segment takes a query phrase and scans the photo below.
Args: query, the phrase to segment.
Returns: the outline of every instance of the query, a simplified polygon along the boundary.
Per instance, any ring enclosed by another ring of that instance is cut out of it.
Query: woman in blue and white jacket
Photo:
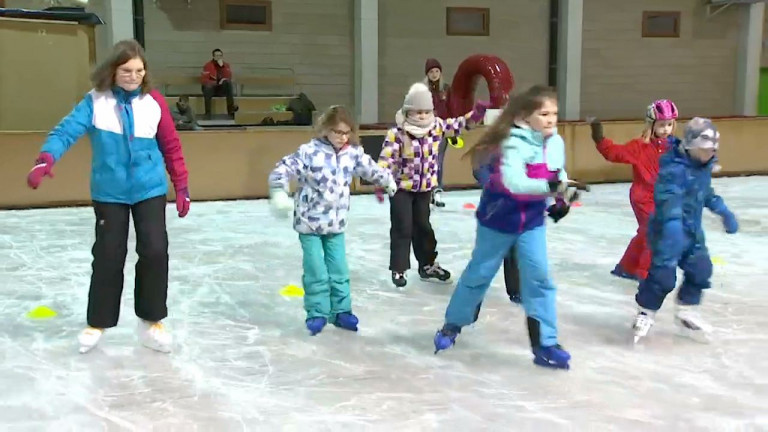
[[[109,57],[94,70],[91,80],[94,87],[48,135],[37,159],[27,178],[29,187],[37,189],[45,177],[52,177],[53,167],[80,138],[87,135],[92,151],[90,187],[95,217],[95,238],[92,250],[93,259],[87,311],[87,327],[79,334],[80,352],[85,353],[97,346],[104,332],[118,324],[131,218],[135,230],[138,259],[135,273],[134,306],[141,343],[148,348],[163,352],[170,352],[173,340],[161,321],[168,315],[167,301],[169,272],[168,237],[166,226],[167,184],[166,171],[170,176],[175,192],[178,217],[186,217],[190,208],[187,171],[180,142],[171,113],[163,95],[152,87],[143,48],[136,40],[118,41]]]
[[[355,175],[386,189],[390,196],[396,192],[397,187],[390,171],[380,167],[356,142],[356,124],[352,116],[343,106],[332,106],[320,117],[318,137],[303,145],[294,153],[283,158],[269,176],[271,203],[279,216],[286,216],[293,210],[294,228],[298,233],[303,252],[303,268],[304,304],[306,312],[306,326],[312,335],[319,334],[328,322],[347,330],[357,331],[358,318],[352,313],[351,306],[349,272],[346,260],[344,231],[347,225],[347,215],[350,204],[350,186]],[[291,178],[297,178],[299,185],[294,200],[288,197],[287,191]]]
[[[483,159],[480,155],[490,158],[498,156],[497,166],[492,166],[477,212],[478,225],[475,244],[471,259],[459,280],[446,311],[444,327],[436,333],[434,340],[436,352],[451,347],[463,327],[475,321],[485,294],[509,250],[515,247],[520,275],[521,298],[527,317],[528,331],[536,365],[567,369],[570,356],[558,343],[556,316],[556,289],[549,276],[546,246],[545,213],[548,198],[554,196],[562,198],[568,183],[562,146],[548,146],[548,140],[554,135],[557,119],[557,100],[555,91],[543,86],[535,86],[524,93],[511,99],[504,111],[469,153],[476,164]]]

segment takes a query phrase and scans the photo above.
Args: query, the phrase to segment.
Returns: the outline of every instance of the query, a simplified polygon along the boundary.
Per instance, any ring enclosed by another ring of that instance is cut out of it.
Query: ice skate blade
[[[533,363],[536,365],[546,368],[558,370],[568,370],[570,369],[570,365],[569,363],[561,364],[553,363],[542,360],[540,360],[536,358],[534,358]]]
[[[701,344],[708,344],[712,343],[712,337],[711,333],[701,330],[692,330],[678,325],[678,329],[677,336],[688,339]]]
[[[79,352],[80,354],[84,354],[89,352],[93,350],[96,346],[96,345],[89,346],[83,345],[82,344],[79,348]]]
[[[439,285],[448,285],[453,283],[453,279],[447,279],[449,280],[442,281],[438,279],[430,278],[421,278],[420,276],[420,280],[425,282],[438,284]]]
[[[157,344],[151,343],[142,342],[142,346],[153,351],[159,352],[162,353],[169,353],[172,351],[170,347]]]

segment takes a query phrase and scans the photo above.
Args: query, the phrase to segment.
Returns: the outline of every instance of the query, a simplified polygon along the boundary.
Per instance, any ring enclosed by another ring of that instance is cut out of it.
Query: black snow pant
[[[144,320],[154,322],[164,319],[167,315],[168,263],[168,240],[165,215],[166,195],[145,200],[133,205],[99,202],[93,203],[96,218],[95,231],[95,241],[92,249],[93,261],[87,313],[87,321],[89,326],[97,328],[110,328],[117,325],[119,317],[129,230],[129,219],[132,214],[136,235],[136,250],[138,257],[135,269],[134,305],[136,316]]]
[[[422,192],[414,192],[398,190],[394,196],[390,198],[390,217],[391,221],[390,238],[390,270],[394,272],[404,272],[410,268],[410,257],[411,243],[420,268],[425,266],[434,264],[437,254],[436,250],[437,244],[434,232],[430,222],[430,206],[432,195],[432,191]]]

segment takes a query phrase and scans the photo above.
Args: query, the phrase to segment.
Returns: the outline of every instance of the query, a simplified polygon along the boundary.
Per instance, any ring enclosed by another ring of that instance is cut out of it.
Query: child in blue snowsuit
[[[278,216],[287,216],[293,211],[294,229],[298,232],[303,252],[303,269],[304,305],[306,313],[306,326],[312,336],[318,334],[329,322],[343,329],[357,331],[358,319],[352,312],[349,271],[346,259],[344,234],[350,202],[350,186],[355,175],[386,189],[391,196],[398,190],[390,171],[382,168],[355,142],[356,125],[351,114],[343,107],[333,106],[320,117],[318,137],[303,145],[294,153],[283,158],[269,176],[270,200]],[[297,179],[299,185],[294,202],[286,193],[291,178]]]
[[[446,311],[444,327],[436,333],[434,340],[436,352],[451,347],[463,327],[474,322],[480,305],[491,282],[511,248],[515,248],[520,275],[521,295],[526,314],[535,365],[567,369],[570,355],[558,344],[555,303],[556,290],[548,271],[544,217],[548,197],[565,192],[567,184],[563,149],[549,151],[546,137],[554,133],[557,120],[557,104],[556,93],[547,87],[535,86],[524,93],[512,99],[499,117],[469,153],[474,157],[475,153],[499,154],[498,165],[491,168],[489,180],[484,189],[476,215],[478,221],[475,246],[470,261],[459,280]]]
[[[676,281],[676,271],[679,266],[684,272],[684,279],[678,292],[675,321],[685,333],[697,340],[707,341],[710,328],[699,316],[697,308],[701,301],[703,290],[709,288],[713,267],[706,245],[702,222],[703,206],[721,217],[726,233],[738,232],[738,220],[711,186],[711,174],[716,161],[716,154],[719,144],[719,133],[710,119],[694,118],[686,125],[683,141],[669,150],[660,160],[660,168],[654,191],[655,212],[651,217],[649,228],[649,238],[652,254],[652,262],[647,278],[640,284],[636,299],[638,310],[633,327],[636,342],[647,335],[654,322],[655,313],[659,310],[666,296],[675,289]]]

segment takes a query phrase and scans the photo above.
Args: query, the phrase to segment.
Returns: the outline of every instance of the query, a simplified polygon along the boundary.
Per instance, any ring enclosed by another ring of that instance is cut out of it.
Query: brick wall
[[[622,1],[622,7],[617,7],[617,0],[584,0],[581,116],[597,116],[605,119],[638,118],[642,116],[647,105],[656,98],[669,98],[677,103],[682,115],[728,116],[734,112],[736,60],[739,39],[739,5],[731,6],[712,18],[706,18],[706,8],[701,0],[644,0]],[[641,38],[642,14],[644,10],[673,10],[681,12],[681,38]]]
[[[222,48],[226,60],[232,65],[235,73],[254,75],[281,74],[288,68],[295,73],[297,83],[296,90],[306,92],[320,110],[331,104],[353,104],[353,5],[351,0],[272,0],[273,32],[220,30],[218,0],[192,1],[190,8],[185,1],[162,1],[156,6],[150,1],[145,1],[145,37],[148,60],[155,71],[199,68],[211,58],[213,48]]]
[[[395,111],[401,107],[404,96],[410,84],[423,79],[425,59],[432,57],[437,58],[442,64],[445,77],[450,81],[461,61],[473,54],[484,53],[497,55],[507,63],[515,78],[518,88],[524,88],[537,83],[547,84],[548,62],[548,24],[549,0],[419,0],[379,0],[380,67],[379,72],[379,114],[382,121],[393,121]],[[490,37],[464,36],[446,36],[445,11],[446,6],[477,7],[490,7]],[[483,96],[487,95],[487,87],[480,81],[477,94]]]

